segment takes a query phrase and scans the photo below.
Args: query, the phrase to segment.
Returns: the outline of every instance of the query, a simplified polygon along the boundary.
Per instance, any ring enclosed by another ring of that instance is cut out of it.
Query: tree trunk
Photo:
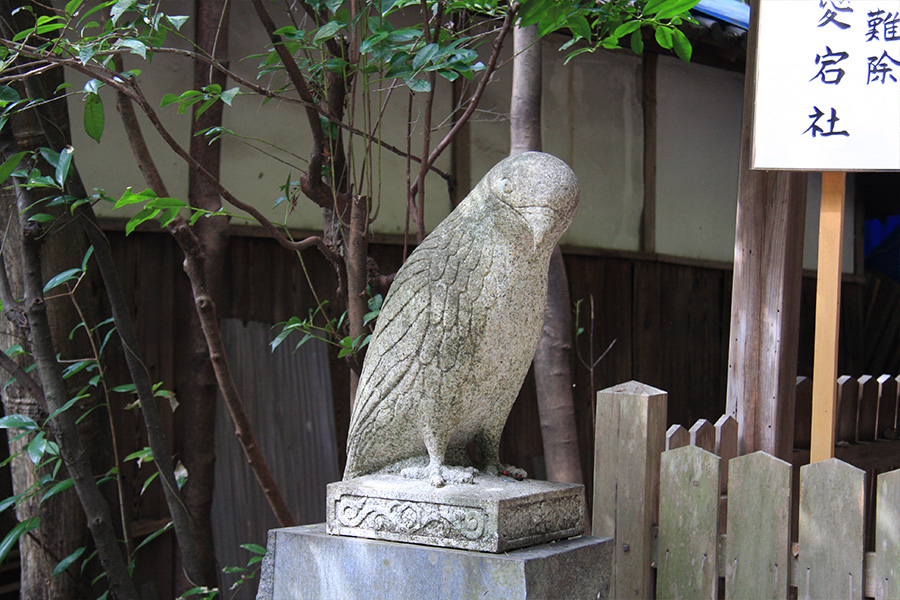
[[[213,544],[211,512],[214,486],[215,458],[215,416],[218,387],[197,311],[190,305],[182,312],[187,316],[186,339],[177,375],[177,381],[180,409],[177,414],[181,427],[181,455],[189,476],[182,492],[198,534],[198,555],[206,586],[214,586],[218,578]],[[228,218],[223,216],[199,219],[193,228],[203,251],[203,264],[209,292],[215,303],[220,303],[223,293],[225,273],[225,259],[228,243]],[[227,65],[228,49],[228,7],[224,0],[198,0],[196,4],[195,41],[198,49],[215,57],[218,61]],[[220,140],[208,144],[202,131],[222,124],[223,103],[217,101],[192,122],[190,153],[213,177],[219,178],[221,146]],[[192,169],[189,173],[189,201],[192,206],[214,212],[221,207],[220,196],[205,178]],[[194,90],[216,83],[224,89],[228,81],[222,72],[198,61],[194,65]],[[193,586],[181,575],[176,588],[182,592]]]
[[[88,542],[88,533],[81,505],[75,491],[66,491],[40,503],[37,498],[31,498],[16,509],[16,518],[21,521],[37,515],[41,517],[41,528],[19,539],[22,568],[20,594],[23,599],[66,598],[84,596],[85,587],[74,569],[67,575],[50,578],[52,570],[60,560]],[[42,244],[42,277],[44,281],[66,269],[79,266],[88,246],[85,236],[77,227],[61,227]],[[91,347],[84,335],[78,334],[69,339],[69,333],[81,319],[69,298],[61,298],[47,302],[47,315],[53,338],[57,343],[57,350],[64,359],[91,357]],[[20,299],[24,296],[20,256],[16,250],[21,247],[22,237],[18,223],[15,192],[4,189],[0,209],[0,218],[4,224],[3,265],[9,278],[10,290],[14,298]],[[85,456],[96,472],[105,472],[111,465],[109,428],[104,410],[97,410],[88,415],[78,427],[85,442]],[[45,404],[19,384],[14,382],[2,392],[4,414],[25,414],[41,424],[47,419]],[[5,140],[22,150],[31,150],[46,144],[36,112],[28,112],[11,122],[16,140]],[[29,350],[29,334],[22,307],[4,306],[4,312],[19,311],[15,321],[4,318],[0,327],[0,343],[4,349],[18,343]],[[27,455],[12,459],[11,468],[14,492],[19,494],[49,472],[48,468],[36,471]],[[77,298],[90,327],[99,322],[99,290],[89,277],[79,288]],[[62,83],[62,70],[54,69],[40,76],[46,80],[42,86],[37,80],[31,84],[52,90]],[[87,376],[77,376],[67,380],[68,397],[74,396],[87,382]],[[31,436],[10,443],[10,456],[18,454],[30,440]],[[97,404],[98,398],[93,395],[83,401],[81,411]],[[45,106],[45,111],[66,110],[63,102]],[[2,3],[4,19],[10,19],[8,3]],[[65,211],[59,210],[56,215],[64,219]]]
[[[92,455],[84,440],[104,440],[102,426],[93,425],[92,431],[83,431],[84,423],[78,424],[78,408],[60,409],[72,394],[67,388],[57,356],[62,356],[54,340],[54,329],[59,329],[61,323],[51,324],[49,306],[63,301],[70,302],[68,298],[50,299],[44,297],[42,290],[46,277],[42,249],[46,240],[54,238],[45,229],[29,219],[35,209],[32,198],[22,188],[15,188],[16,203],[13,214],[18,217],[20,227],[21,291],[24,300],[21,306],[27,316],[27,334],[37,377],[42,388],[37,409],[58,414],[48,424],[49,434],[59,445],[60,455],[73,482],[75,491],[102,564],[112,598],[138,598],[115,529],[112,513],[96,482],[96,470],[92,464]],[[84,543],[80,540],[69,548],[53,542],[65,537],[52,528],[57,525],[66,531],[73,527],[83,531],[83,516],[57,512],[58,507],[41,502],[40,515],[47,516],[49,522],[41,522],[40,547],[48,555],[50,568]],[[46,571],[41,575],[46,591],[22,591],[23,597],[57,597]],[[19,149],[8,129],[3,137],[2,157],[6,158]],[[60,591],[58,597],[81,597],[86,591],[77,587],[67,591]],[[62,329],[66,331],[81,319],[71,317]],[[27,575],[24,582],[31,587],[33,580]],[[88,352],[78,354],[77,359],[92,355]],[[78,577],[67,578],[70,586]],[[69,336],[64,332],[59,338],[65,340]],[[57,218],[67,218],[64,210]],[[69,519],[58,524],[56,519]],[[73,257],[68,254],[70,266]]]
[[[534,360],[535,378],[547,476],[550,481],[581,483],[583,479],[578,448],[572,391],[571,356],[571,312],[567,278],[561,252],[558,244],[554,249],[549,268],[548,300],[542,334]],[[511,125],[511,154],[541,150],[541,49],[536,34],[536,26],[514,29],[514,62],[510,121]]]

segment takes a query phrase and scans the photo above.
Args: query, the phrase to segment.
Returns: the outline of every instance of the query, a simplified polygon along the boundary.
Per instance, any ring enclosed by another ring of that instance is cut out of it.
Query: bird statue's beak
[[[552,236],[557,237],[559,233],[561,219],[557,212],[551,208],[539,206],[527,206],[518,208],[518,210],[529,224],[532,232],[533,242],[533,250],[537,250],[545,241],[548,237]],[[555,239],[553,244],[549,244],[551,251],[556,241]]]

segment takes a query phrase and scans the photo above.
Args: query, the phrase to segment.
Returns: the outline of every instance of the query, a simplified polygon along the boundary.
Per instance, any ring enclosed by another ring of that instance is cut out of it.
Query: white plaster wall
[[[287,213],[287,202],[275,209],[274,202],[281,194],[279,187],[289,178],[297,180],[307,164],[311,143],[306,115],[299,104],[273,101],[265,103],[257,95],[238,95],[224,113],[223,126],[236,132],[244,138],[225,136],[222,143],[222,180],[225,187],[240,199],[253,205],[276,223],[283,222],[292,227],[315,230],[321,228],[321,210],[302,196],[294,212]],[[100,145],[87,137],[81,125],[81,105],[77,101],[70,104],[76,158],[87,188],[103,187],[110,196],[117,197],[129,186],[141,191],[146,185],[135,163],[115,109],[113,94],[104,89],[103,94],[106,116],[106,128]],[[364,194],[371,194],[380,210],[374,231],[385,233],[402,233],[405,219],[406,167],[403,159],[385,150],[375,156],[370,172],[375,173],[372,189],[362,189]],[[232,5],[232,27],[229,41],[232,71],[254,82],[260,58],[237,59],[260,51],[266,41],[250,2],[237,2]],[[158,54],[150,65],[127,60],[126,68],[142,68],[142,87],[152,106],[157,107],[165,92],[178,94],[193,87],[192,66],[187,59]],[[144,133],[172,196],[186,200],[188,170],[153,130],[146,120],[142,119]],[[384,140],[403,150],[406,146],[407,98],[406,87],[393,90],[381,134]],[[430,173],[426,187],[426,228],[432,228],[447,214],[450,204],[444,180]],[[178,114],[175,104],[156,110],[181,145],[189,145],[189,114]],[[448,113],[450,86],[439,77],[435,115],[436,124]],[[386,82],[368,82],[375,115],[387,93]],[[419,101],[413,108],[414,154],[420,156],[421,106]],[[171,14],[192,14],[192,3],[180,2],[166,3]],[[355,141],[351,158],[355,172],[360,173],[361,144]],[[98,206],[98,213],[108,216],[124,216],[130,213],[124,210],[111,211],[108,206]],[[449,153],[438,159],[437,168],[449,170]],[[350,124],[365,130],[360,110]],[[72,77],[69,81],[80,90],[85,79]],[[432,147],[443,135],[444,129],[434,133]],[[188,21],[184,31],[189,35],[192,22]],[[257,82],[265,86],[269,82],[265,77]]]
[[[743,78],[740,74],[660,56],[658,66],[657,217],[656,249],[659,253],[690,258],[733,262],[739,161]]]
[[[544,44],[543,149],[564,159],[573,167],[582,185],[580,213],[562,243],[607,249],[638,250],[643,206],[641,75],[641,58],[627,51],[584,54],[564,66],[564,55],[556,50],[564,39],[552,35]],[[743,75],[660,56],[658,74],[657,251],[667,255],[731,262],[733,258]],[[271,141],[275,149],[250,139],[224,138],[222,180],[237,197],[261,209],[271,219],[300,229],[320,229],[322,211],[302,197],[295,211],[272,207],[286,178],[297,179],[305,167],[311,145],[305,113],[297,103],[262,102],[257,96],[238,96],[225,112],[224,126],[242,135]],[[88,188],[102,188],[115,198],[129,186],[142,190],[146,185],[132,157],[109,90],[103,90],[107,126],[100,145],[84,135],[80,102],[70,102],[76,162]],[[508,112],[511,69],[511,40],[471,125],[472,185],[509,152]],[[361,190],[375,199],[379,215],[372,229],[378,233],[402,234],[405,220],[406,161],[384,149],[373,156],[371,186]],[[179,93],[192,87],[192,68],[187,60],[160,54],[148,65],[129,60],[126,66],[143,68],[143,89],[155,108],[165,92]],[[367,98],[376,110],[390,96],[381,136],[398,148],[406,148],[407,92],[403,87],[388,91],[386,82],[369,81],[366,95],[357,95],[357,107]],[[173,197],[187,197],[187,169],[142,117],[146,137]],[[249,3],[234,2],[230,54],[237,58],[259,51],[263,37]],[[815,268],[820,180],[813,175],[810,181],[803,267]],[[426,228],[432,229],[451,209],[445,182],[430,174],[426,188]],[[172,106],[156,110],[180,143],[187,147],[189,120]],[[450,85],[439,77],[434,124],[438,125],[450,108]],[[844,270],[852,271],[852,193],[845,219]],[[422,107],[419,100],[413,105],[414,154],[421,154]],[[258,59],[233,60],[232,69],[254,81]],[[351,146],[354,172],[361,173],[362,144],[357,139]],[[173,14],[192,14],[192,3],[179,0],[167,4]],[[434,132],[432,145],[442,138],[449,127],[445,124]],[[352,125],[366,129],[361,111],[357,109]],[[449,170],[449,151],[437,162],[440,169]],[[79,89],[85,80],[73,78],[69,80]],[[109,207],[99,206],[99,213],[110,215]]]
[[[544,151],[564,159],[575,171],[581,187],[581,200],[577,217],[562,240],[563,244],[623,250],[638,250],[640,245],[640,226],[643,198],[643,129],[640,93],[641,58],[629,52],[601,52],[581,55],[564,66],[565,54],[557,50],[565,40],[561,37],[551,36],[542,46],[543,63],[542,134]],[[472,130],[472,177],[474,183],[494,164],[509,154],[509,134],[508,113],[512,71],[510,64],[497,73],[482,102],[482,108],[489,112],[481,115]]]

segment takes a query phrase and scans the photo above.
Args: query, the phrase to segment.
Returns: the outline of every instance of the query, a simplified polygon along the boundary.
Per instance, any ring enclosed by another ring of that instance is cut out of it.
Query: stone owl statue
[[[475,470],[467,465],[466,444],[475,441],[484,460],[477,466],[492,475],[501,470],[498,453],[501,433],[525,377],[540,338],[546,305],[548,264],[552,250],[575,216],[580,190],[574,172],[561,160],[545,153],[531,152],[509,157],[493,167],[455,210],[421,243],[398,272],[383,305],[365,359],[354,404],[349,431],[345,480],[380,471],[401,471],[404,476],[429,479],[433,486],[473,481]]]

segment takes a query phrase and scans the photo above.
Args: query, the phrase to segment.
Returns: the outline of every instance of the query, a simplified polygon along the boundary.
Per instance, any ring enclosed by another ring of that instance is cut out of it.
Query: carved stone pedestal
[[[407,479],[396,475],[378,474],[329,484],[327,493],[326,522],[328,534],[369,538],[496,553],[580,535],[584,530],[584,486],[533,480],[518,481],[509,477],[477,476],[474,484],[456,484],[434,489],[426,480]]]
[[[327,535],[323,524],[273,530],[269,532],[268,551],[263,563],[257,600],[434,600],[479,599],[528,600],[543,599],[592,600],[608,598],[611,556],[613,543],[611,539],[583,536],[499,554],[494,554],[367,539]]]

